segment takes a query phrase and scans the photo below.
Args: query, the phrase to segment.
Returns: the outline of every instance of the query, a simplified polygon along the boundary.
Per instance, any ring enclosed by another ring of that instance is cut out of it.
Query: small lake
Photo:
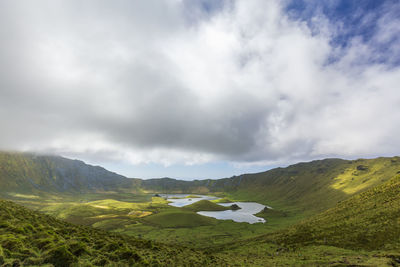
[[[191,204],[201,200],[215,200],[219,198],[217,197],[202,195],[196,195],[195,194],[196,198],[185,198],[188,196],[195,196],[192,194],[159,194],[160,196],[168,199],[171,203],[169,203],[169,205],[177,207],[183,207],[183,206]]]
[[[215,211],[200,211],[196,213],[205,216],[211,217],[222,220],[232,220],[236,222],[246,222],[251,224],[256,223],[266,223],[265,219],[253,215],[263,210],[267,206],[254,202],[233,202],[231,203],[218,203],[219,205],[226,206],[230,206],[234,204],[238,205],[241,209],[237,210]],[[196,202],[202,200],[211,200],[220,199],[217,197],[202,195],[197,195],[196,194],[197,198],[186,198],[190,194],[159,194],[163,197],[165,197],[172,202],[168,204],[176,207],[182,207]]]
[[[256,223],[265,223],[265,219],[257,217],[253,215],[263,210],[265,207],[264,205],[254,202],[234,202],[232,203],[217,203],[223,206],[230,206],[234,204],[238,205],[241,209],[237,210],[215,211],[201,211],[197,213],[204,216],[213,217],[222,220],[232,220],[236,222],[246,222],[251,224]]]

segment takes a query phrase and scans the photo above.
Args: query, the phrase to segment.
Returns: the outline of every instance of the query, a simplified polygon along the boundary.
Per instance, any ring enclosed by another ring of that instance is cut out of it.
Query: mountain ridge
[[[7,263],[20,262],[27,265],[32,264],[55,263],[59,255],[70,261],[98,265],[108,262],[127,262],[132,259],[140,266],[142,261],[152,264],[153,252],[135,247],[141,243],[142,236],[151,240],[168,240],[171,250],[166,249],[166,253],[173,254],[176,249],[183,254],[175,261],[183,263],[192,253],[176,244],[190,244],[195,241],[210,244],[209,238],[225,238],[195,255],[199,260],[188,258],[188,262],[214,265],[234,263],[245,265],[297,265],[301,260],[312,265],[358,264],[362,266],[387,266],[400,260],[398,253],[400,227],[399,214],[400,157],[385,157],[353,160],[327,159],[295,164],[284,168],[277,168],[260,173],[248,174],[215,180],[184,181],[166,178],[148,180],[132,179],[110,172],[101,167],[88,165],[81,161],[51,156],[35,156],[23,154],[0,153],[0,195],[5,198],[76,224],[90,225],[138,237],[120,243],[109,233],[70,224],[35,211],[31,211],[7,201],[0,200],[0,216],[6,216],[0,226],[0,259]],[[274,208],[255,215],[267,218],[266,225],[239,225],[199,216],[195,212],[169,206],[164,198],[156,197],[153,193],[201,193],[224,197],[233,201],[254,201]],[[175,262],[162,257],[161,251],[160,265],[167,266]],[[36,240],[36,232],[43,229],[46,240]],[[103,257],[90,257],[99,251],[108,253]],[[163,250],[163,245],[149,242],[149,248],[158,247]],[[68,236],[69,230],[78,233],[78,238]],[[230,235],[239,229],[240,240]],[[94,234],[94,239],[86,239],[89,232]],[[56,229],[49,236],[46,229]],[[13,190],[21,193],[11,197]],[[97,247],[99,243],[104,243],[104,248]],[[103,236],[107,238],[106,242],[100,242]],[[190,233],[194,236],[188,238],[186,233]],[[30,180],[41,187],[34,186]],[[177,219],[181,225],[176,224]],[[80,253],[85,255],[82,259]]]
[[[2,184],[1,193],[50,193],[118,192],[143,193],[189,193],[221,195],[236,200],[254,201],[284,209],[295,209],[301,212],[318,212],[334,206],[337,202],[382,183],[394,176],[400,169],[400,157],[382,157],[371,159],[346,160],[334,158],[297,163],[284,168],[279,167],[259,173],[245,174],[228,178],[187,181],[170,178],[160,178],[144,180],[136,178],[129,178],[109,171],[99,166],[92,166],[78,160],[72,160],[58,156],[48,156],[31,154],[0,152],[0,184]]]
[[[132,191],[138,190],[136,184],[138,179],[130,179],[116,173],[108,171],[102,167],[89,165],[79,160],[72,160],[59,156],[41,155],[30,153],[0,152],[0,183],[2,187],[0,190],[24,193],[29,193],[34,192],[38,193],[42,192],[61,193],[75,193],[105,191],[122,191],[128,187]]]

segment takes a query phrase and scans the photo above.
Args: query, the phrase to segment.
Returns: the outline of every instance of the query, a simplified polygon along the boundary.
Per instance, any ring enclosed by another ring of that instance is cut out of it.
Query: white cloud
[[[187,15],[191,8],[182,1],[147,1],[141,2],[119,1],[84,1],[3,1],[0,5],[0,32],[4,41],[0,45],[0,118],[2,125],[0,136],[0,149],[38,150],[90,158],[97,154],[103,160],[124,160],[134,164],[155,162],[167,165],[177,163],[196,164],[218,160],[240,163],[285,162],[331,156],[368,156],[398,154],[400,127],[400,68],[384,63],[371,63],[376,43],[386,43],[392,51],[398,51],[399,39],[392,39],[399,30],[398,23],[390,12],[378,22],[391,27],[380,27],[374,40],[366,44],[355,37],[348,48],[340,49],[331,45],[330,38],[339,30],[321,15],[315,18],[310,29],[305,23],[289,19],[279,1],[228,1],[225,6],[210,14],[193,11],[197,18],[191,21]],[[329,58],[334,54],[338,60],[329,64]]]

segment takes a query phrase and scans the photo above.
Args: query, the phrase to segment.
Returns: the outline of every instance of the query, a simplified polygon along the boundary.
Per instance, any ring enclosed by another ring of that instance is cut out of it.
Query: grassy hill
[[[76,160],[72,160],[57,156],[49,156],[21,153],[0,152],[0,193],[22,193],[26,194],[55,193],[79,193],[96,192],[119,191],[139,192],[138,184],[138,179],[130,179],[112,172],[108,171],[101,167],[88,165],[81,161]]]
[[[278,231],[246,240],[241,240],[219,246],[214,248],[218,256],[223,257],[244,265],[299,266],[400,266],[400,174],[398,174],[382,184],[355,195],[344,201],[339,202],[336,206],[321,213],[289,227]],[[272,211],[267,209],[267,213]]]
[[[171,246],[159,244],[153,242],[107,232],[88,227],[73,225],[46,215],[35,212],[8,201],[0,200],[0,264],[7,263],[11,266],[30,265],[41,265],[51,264],[55,266],[69,266],[73,264],[77,266],[103,266],[107,264],[120,264],[117,266],[148,265],[155,266],[159,265],[168,266],[177,265],[181,266],[190,265],[200,266],[222,264],[224,263],[216,258],[195,250],[177,246]]]
[[[364,191],[386,181],[400,170],[400,157],[352,160],[328,159],[296,164],[285,168],[277,168],[262,173],[246,174],[223,179],[211,180],[182,181],[168,178],[144,180],[128,178],[108,171],[100,167],[88,165],[80,161],[67,159],[55,156],[41,156],[30,154],[1,152],[0,157],[0,194],[5,198],[12,198],[19,195],[30,196],[34,198],[41,194],[68,194],[125,192],[142,194],[144,192],[171,193],[207,193],[226,197],[233,200],[254,201],[284,210],[289,214],[299,214],[304,215],[315,214],[332,207],[339,201],[344,200],[353,195]]]
[[[375,250],[379,250],[400,249],[400,173],[398,175],[381,185],[375,187],[339,203],[334,207],[307,220],[278,233],[279,234],[274,238],[287,245],[330,245],[345,248]]]
[[[279,168],[256,174],[247,174],[219,180],[179,181],[172,179],[140,180],[127,178],[81,162],[57,157],[12,153],[0,153],[0,194],[30,207],[63,219],[63,221],[27,209],[8,201],[0,200],[0,263],[34,265],[52,264],[56,266],[81,265],[85,266],[110,264],[131,265],[191,265],[202,266],[235,265],[309,266],[322,265],[395,266],[400,260],[400,157],[351,160],[329,159],[296,164],[285,168]],[[254,201],[274,207],[256,214],[267,219],[267,223],[253,225],[218,220],[196,214],[197,210],[215,210],[226,209],[211,201],[200,201],[184,208],[170,207],[165,199],[144,192],[163,193],[207,193],[224,197],[220,202],[228,202],[232,200]],[[203,249],[187,249],[182,244]],[[104,230],[96,230],[88,225]]]
[[[193,212],[174,209],[166,211],[153,215],[143,218],[147,222],[154,225],[165,228],[193,227],[211,225],[218,223],[216,219],[199,215]]]
[[[185,181],[179,181],[172,179],[146,180],[141,182],[141,187],[145,190],[159,190],[163,192],[173,193],[175,192],[221,194],[233,200],[256,201],[279,209],[283,209],[297,213],[314,214],[325,210],[334,206],[337,202],[385,182],[396,174],[400,169],[400,158],[395,156],[390,158],[362,159],[355,160],[327,159],[295,164],[285,168],[276,168],[262,173],[248,174],[217,180]]]
[[[201,211],[222,211],[232,209],[229,207],[225,207],[217,204],[208,200],[201,200],[194,203],[183,207],[184,209],[196,212]]]

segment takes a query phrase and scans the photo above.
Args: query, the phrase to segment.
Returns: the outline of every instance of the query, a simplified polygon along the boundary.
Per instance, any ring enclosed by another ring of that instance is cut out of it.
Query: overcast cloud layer
[[[0,150],[38,151],[73,156],[94,161],[122,161],[132,164],[154,163],[167,164],[197,164],[220,161],[236,164],[281,164],[314,158],[337,157],[366,157],[400,154],[400,22],[398,17],[400,4],[391,1],[374,11],[375,17],[363,16],[359,23],[373,23],[375,27],[367,40],[360,35],[346,36],[346,46],[336,43],[338,35],[354,26],[331,20],[321,11],[298,13],[288,9],[288,1],[247,0],[243,1],[185,1],[181,0],[107,1],[54,0],[22,1],[7,0],[0,2]]]

